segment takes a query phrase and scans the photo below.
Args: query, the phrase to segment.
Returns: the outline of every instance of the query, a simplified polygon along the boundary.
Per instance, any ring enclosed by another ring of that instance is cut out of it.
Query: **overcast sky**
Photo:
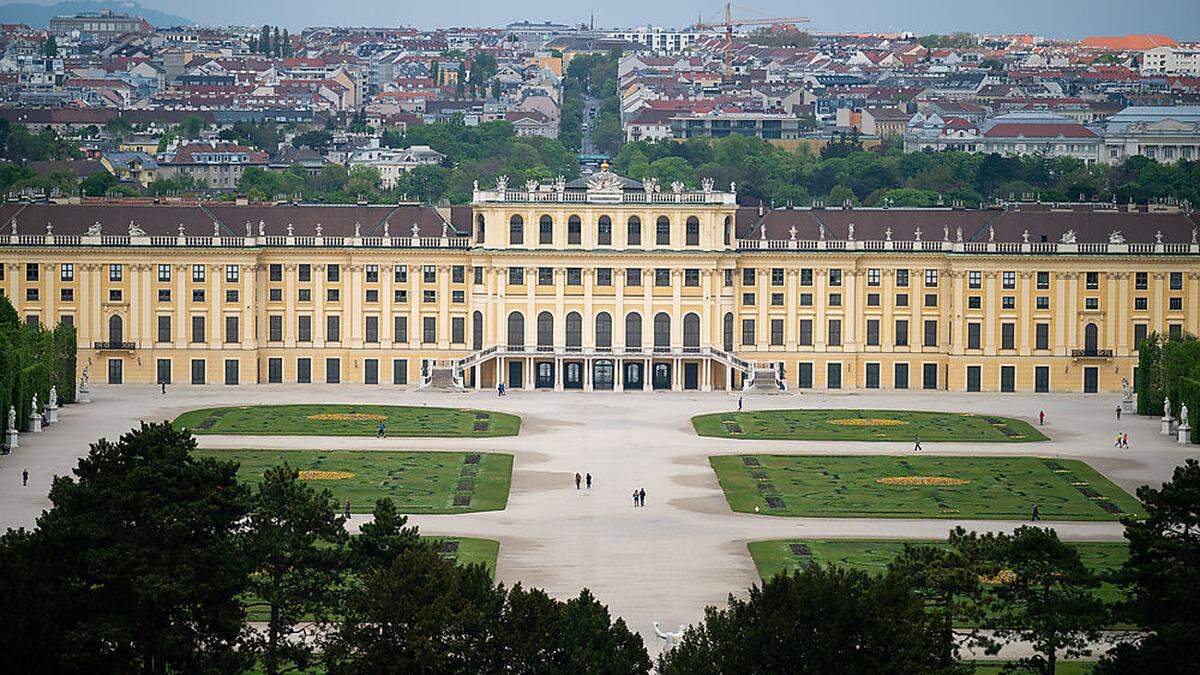
[[[743,0],[735,5],[735,14],[748,17],[810,16],[812,30],[910,30],[920,33],[965,30],[975,32],[1026,32],[1053,36],[1076,37],[1099,34],[1162,33],[1180,39],[1200,39],[1200,0],[925,0],[860,0],[856,2],[798,2],[794,0]],[[719,15],[724,4],[707,0],[606,0],[590,3],[577,0],[429,1],[393,0],[142,0],[143,5],[171,11],[203,23],[272,23],[295,29],[313,25],[414,25],[419,27],[501,25],[517,20],[547,20],[572,23],[587,22],[594,11],[596,27],[641,25],[682,26],[694,22],[700,10],[707,19]]]

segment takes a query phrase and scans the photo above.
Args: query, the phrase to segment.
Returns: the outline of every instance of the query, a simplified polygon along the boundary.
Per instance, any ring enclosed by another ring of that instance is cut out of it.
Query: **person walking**
[[[586,486],[588,490],[590,490],[592,486],[592,477],[590,473],[590,472],[586,474]]]
[[[1044,410],[1040,411],[1039,412],[1039,424],[1040,426],[1044,426],[1045,415]]]
[[[636,488],[633,492],[633,504],[636,508],[639,504],[639,494]]]
[[[1114,447],[1116,447],[1120,448],[1122,443],[1122,434],[1121,432],[1117,432],[1116,436],[1116,440],[1114,444]]]
[[[642,487],[639,492],[639,497],[640,504],[643,508],[645,505],[646,492]]]
[[[344,515],[347,520],[351,519],[351,507],[350,500],[347,498],[344,503]]]
[[[1121,406],[1118,404],[1115,408],[1115,412],[1116,418],[1118,421],[1121,419],[1121,415],[1122,411]]]
[[[1040,514],[1038,505],[1035,503],[1032,508],[1032,512],[1031,519],[1033,521],[1040,521]]]
[[[743,397],[739,396],[738,403],[738,410],[740,413],[743,409],[743,401],[744,403]]]
[[[576,471],[574,478],[577,491],[578,490],[580,489],[582,479],[580,474]]]
[[[1128,439],[1128,434],[1123,432],[1122,437],[1122,448],[1127,449],[1129,448]]]
[[[920,442],[919,434],[915,434],[915,440],[914,451],[921,451],[922,449],[921,440]]]
[[[160,380],[161,390],[161,394],[164,395],[166,394],[166,380],[162,380],[161,382]]]
[[[382,438],[386,437],[385,423],[381,421],[378,425],[377,432],[377,437]]]
[[[27,486],[29,474],[28,469],[24,469],[22,473],[22,483],[23,487]]]

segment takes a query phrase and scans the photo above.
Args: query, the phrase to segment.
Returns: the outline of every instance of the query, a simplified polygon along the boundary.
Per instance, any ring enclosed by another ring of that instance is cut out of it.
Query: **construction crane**
[[[723,22],[706,23],[699,21],[694,25],[697,30],[711,30],[724,28],[725,38],[724,49],[725,75],[729,79],[732,75],[733,45],[735,28],[745,26],[776,26],[800,24],[810,22],[810,18],[804,17],[744,19],[732,19],[731,3],[726,3]]]

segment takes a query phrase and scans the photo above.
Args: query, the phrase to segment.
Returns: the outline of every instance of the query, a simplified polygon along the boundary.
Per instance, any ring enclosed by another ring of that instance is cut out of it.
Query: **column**
[[[451,300],[449,287],[450,283],[450,267],[442,263],[437,269],[438,278],[438,319],[437,348],[444,350],[450,348],[450,320],[449,316],[451,304]]]

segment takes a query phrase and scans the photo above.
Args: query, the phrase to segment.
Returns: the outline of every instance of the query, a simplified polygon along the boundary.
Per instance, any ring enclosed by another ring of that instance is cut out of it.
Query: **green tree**
[[[238,597],[246,587],[249,566],[239,537],[239,525],[246,512],[247,490],[236,481],[236,464],[191,456],[196,444],[191,435],[166,424],[144,424],[114,442],[99,440],[70,476],[55,477],[49,497],[53,506],[40,517],[34,532],[10,532],[0,539],[0,636],[6,647],[0,651],[0,669],[9,672],[191,672],[204,673],[235,672],[251,665],[240,645],[244,635],[244,613]]]
[[[1127,519],[1124,523],[1130,554],[1118,577],[1129,593],[1127,601],[1118,607],[1117,616],[1146,631],[1120,644],[1101,660],[1096,672],[1100,675],[1116,675],[1122,673],[1159,673],[1171,675],[1197,672],[1198,661],[1195,646],[1200,636],[1200,599],[1195,591],[1200,581],[1200,463],[1188,458],[1158,490],[1145,485],[1136,491],[1147,512],[1146,520]]]
[[[299,669],[308,668],[313,656],[313,634],[302,625],[309,622],[317,626],[327,623],[342,577],[342,547],[347,537],[343,517],[336,515],[337,503],[328,491],[317,492],[300,482],[296,470],[285,464],[266,471],[250,503],[248,526],[249,549],[256,566],[250,585],[253,596],[247,603],[248,608],[264,608],[268,616],[265,628],[255,641],[267,674],[275,675],[286,670],[288,663]]]
[[[101,170],[90,175],[80,183],[80,188],[85,196],[96,197],[101,197],[106,195],[113,188],[118,185],[119,181],[116,177],[107,171]]]
[[[958,672],[958,667],[945,667],[945,655],[954,642],[948,644],[939,618],[928,613],[922,599],[900,574],[872,577],[860,571],[813,566],[790,574],[781,574],[751,589],[745,600],[730,595],[727,608],[707,607],[703,623],[689,627],[676,647],[660,656],[657,671],[663,675],[737,673],[745,672],[811,674],[837,673],[937,673]]]
[[[272,51],[271,48],[271,38],[270,27],[264,24],[262,28],[258,44],[260,51],[265,55],[270,55]]]
[[[998,640],[1017,639],[1029,642],[1035,652],[1034,656],[1020,660],[1021,665],[1036,672],[1054,675],[1059,657],[1075,658],[1088,656],[1100,629],[1108,618],[1105,607],[1095,593],[1100,581],[1081,561],[1077,549],[1059,540],[1054,530],[1023,526],[1011,534],[986,535],[982,539],[984,547],[989,550],[996,571],[1009,578],[992,586],[988,601],[991,612],[985,625],[994,629]]]
[[[209,127],[208,122],[202,117],[198,115],[186,115],[179,125],[179,130],[185,138],[192,140],[197,139],[200,135],[200,133]]]
[[[42,42],[41,49],[41,53],[44,58],[54,58],[58,56],[58,48],[56,38],[54,35],[50,35]]]

